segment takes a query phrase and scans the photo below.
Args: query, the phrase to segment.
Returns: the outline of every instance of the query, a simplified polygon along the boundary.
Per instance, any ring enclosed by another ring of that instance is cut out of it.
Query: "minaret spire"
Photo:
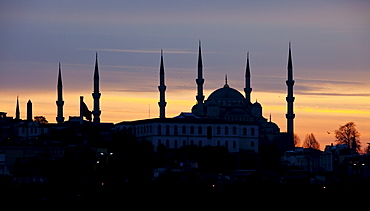
[[[57,84],[57,99],[56,103],[57,107],[57,115],[56,120],[58,124],[60,124],[64,122],[63,109],[64,104],[62,92],[63,87],[62,82],[61,69],[61,65],[59,62],[59,68]]]
[[[165,109],[167,102],[166,104],[165,97],[165,90],[166,92],[165,79],[164,67],[163,56],[163,50],[161,49],[160,67],[160,74],[159,72],[160,80],[160,84],[158,87],[158,89],[160,93],[160,100],[158,103],[160,111],[160,113],[159,117],[162,118],[166,118],[165,115]]]
[[[204,81],[203,76],[203,66],[202,61],[201,46],[201,42],[199,39],[199,43],[198,60],[198,70],[196,82],[197,86],[197,97],[196,95],[197,104],[198,108],[197,115],[202,116],[204,116],[204,110],[203,103],[204,99],[203,88]]]
[[[293,105],[295,98],[293,95],[293,88],[295,80],[294,82],[293,78],[293,68],[292,61],[291,48],[291,44],[289,41],[288,65],[287,69],[288,71],[288,78],[286,82],[287,87],[287,91],[288,91],[286,99],[287,103],[287,112],[286,116],[287,120],[287,132],[292,139],[293,141],[294,131],[294,122],[295,115],[293,110],[294,106]]]
[[[19,100],[19,96],[17,96],[16,107],[16,111],[15,115],[16,115],[15,119],[18,120],[20,120],[20,115]]]
[[[249,58],[249,52],[247,52],[246,70],[245,73],[245,86],[244,90],[245,94],[246,101],[250,103],[251,95],[252,90],[250,81],[251,75],[250,71]]]
[[[27,103],[27,121],[32,121],[33,120],[32,115],[33,111],[32,113],[32,103],[30,99],[29,100]]]
[[[100,117],[101,113],[100,108],[100,100],[101,94],[99,91],[99,75],[98,60],[98,56],[96,51],[96,57],[94,74],[93,78],[94,84],[94,91],[92,94],[92,96],[94,100],[94,104],[92,113],[93,115],[93,122],[96,123],[100,123]]]

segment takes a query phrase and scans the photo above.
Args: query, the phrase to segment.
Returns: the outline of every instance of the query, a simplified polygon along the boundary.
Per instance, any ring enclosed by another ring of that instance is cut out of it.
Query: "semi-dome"
[[[243,95],[238,91],[225,85],[225,86],[216,90],[210,94],[207,100],[210,101],[210,100],[227,99],[239,100],[243,100],[245,99]]]

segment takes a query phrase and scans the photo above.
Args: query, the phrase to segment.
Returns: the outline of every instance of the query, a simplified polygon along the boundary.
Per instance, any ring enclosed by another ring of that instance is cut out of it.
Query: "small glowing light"
[[[99,161],[96,161],[96,163],[99,163]]]
[[[102,182],[101,185],[104,186],[104,182]]]
[[[212,187],[214,188],[215,186],[213,183]]]
[[[104,155],[104,153],[99,153],[102,155]]]
[[[113,155],[113,153],[110,153],[110,155]]]

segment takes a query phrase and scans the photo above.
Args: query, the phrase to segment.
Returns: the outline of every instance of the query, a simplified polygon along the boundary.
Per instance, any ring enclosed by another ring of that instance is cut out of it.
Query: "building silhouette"
[[[252,89],[251,84],[251,68],[249,51],[246,57],[246,66],[244,74],[245,85],[243,89],[243,94],[229,84],[225,75],[225,82],[221,88],[215,90],[206,98],[203,91],[205,81],[202,58],[202,46],[199,40],[198,53],[196,87],[196,103],[191,109],[191,113],[181,112],[178,116],[167,118],[165,110],[167,104],[165,96],[166,89],[163,50],[160,51],[159,82],[158,90],[159,94],[159,118],[130,121],[125,121],[115,124],[114,131],[126,132],[134,135],[141,139],[145,139],[151,142],[156,149],[161,145],[170,148],[177,148],[188,145],[208,146],[223,146],[233,152],[237,152],[241,150],[249,150],[258,152],[260,146],[265,145],[274,146],[282,151],[294,148],[293,139],[293,121],[294,117],[293,108],[293,87],[294,83],[292,63],[291,46],[289,42],[288,67],[288,78],[286,82],[288,87],[287,106],[287,133],[282,133],[277,124],[266,118],[262,114],[262,105],[258,102],[251,102]],[[56,118],[57,124],[40,125],[49,129],[31,129],[30,133],[17,133],[26,139],[27,134],[38,134],[33,131],[49,131],[50,128],[61,129],[69,125],[82,124],[89,124],[102,125],[107,123],[101,123],[100,92],[98,57],[96,53],[93,77],[93,108],[90,112],[83,100],[83,96],[80,96],[80,116],[70,116],[68,121],[64,121],[63,108],[64,104],[63,97],[63,89],[61,67],[59,62],[57,82],[57,113]],[[32,122],[32,104],[29,100],[27,108],[27,120]],[[19,101],[17,96],[16,119],[20,121]],[[26,131],[26,129],[19,129],[16,131]],[[83,121],[84,116],[88,121]]]
[[[244,90],[245,96],[235,89],[230,87],[227,80],[227,74],[225,77],[225,84],[220,88],[212,92],[205,101],[203,90],[204,83],[201,44],[199,41],[198,61],[196,82],[197,88],[196,98],[197,102],[192,108],[190,113],[183,112],[178,116],[171,118],[166,118],[165,113],[165,93],[166,87],[164,83],[165,79],[163,56],[163,51],[161,51],[159,76],[160,76],[160,83],[158,87],[160,95],[159,107],[160,111],[159,118],[133,121],[124,121],[115,125],[116,131],[121,131],[128,132],[151,142],[156,148],[162,145],[168,148],[178,148],[182,146],[190,145],[207,146],[223,146],[234,152],[241,150],[251,150],[258,153],[258,146],[266,144],[275,146],[282,151],[294,148],[293,140],[290,135],[291,130],[287,133],[281,133],[278,125],[262,116],[262,105],[258,102],[250,102],[251,94],[252,90],[250,81],[251,79],[251,74],[249,58],[249,53],[247,53],[247,57],[245,73],[245,85]],[[290,45],[289,44],[288,73],[289,88],[288,96],[292,96],[292,66]],[[291,113],[293,110],[293,105],[289,100],[288,108],[289,112],[287,116],[289,123],[289,129],[292,125]]]

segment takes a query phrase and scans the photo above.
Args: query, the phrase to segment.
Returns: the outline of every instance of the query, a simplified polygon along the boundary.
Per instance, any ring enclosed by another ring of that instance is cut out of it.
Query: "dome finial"
[[[227,74],[225,74],[225,83],[224,87],[227,88],[225,87],[229,88],[227,76]]]

